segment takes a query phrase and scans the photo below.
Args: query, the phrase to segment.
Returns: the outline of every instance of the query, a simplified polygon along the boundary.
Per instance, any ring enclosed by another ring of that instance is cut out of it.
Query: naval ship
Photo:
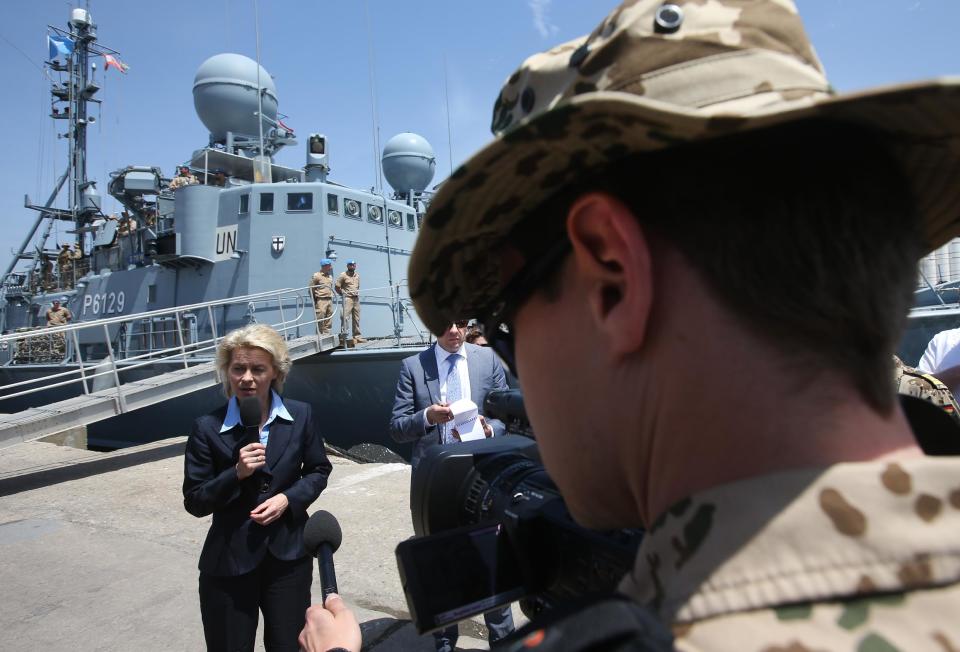
[[[405,279],[408,260],[430,198],[436,162],[430,143],[414,133],[401,133],[385,143],[381,171],[394,190],[389,194],[343,186],[328,178],[332,153],[324,133],[306,136],[302,169],[276,164],[277,151],[298,145],[295,132],[284,124],[274,80],[258,62],[238,54],[217,54],[199,65],[192,88],[196,114],[209,132],[209,141],[169,176],[152,163],[122,167],[101,181],[87,177],[87,133],[94,119],[89,107],[99,101],[95,62],[120,66],[120,53],[101,44],[89,10],[75,8],[65,29],[48,26],[51,117],[61,127],[69,145],[69,165],[44,203],[25,202],[38,217],[0,281],[0,414],[0,445],[29,440],[62,427],[84,424],[91,447],[115,448],[189,432],[191,421],[224,401],[212,365],[217,340],[231,330],[253,322],[271,324],[286,336],[296,359],[284,394],[313,404],[323,420],[326,440],[345,448],[364,441],[388,445],[405,456],[410,452],[387,441],[387,425],[400,359],[421,350],[431,339],[412,309]],[[361,326],[365,342],[356,341],[343,325],[338,304],[329,334],[320,334],[308,283],[324,257],[334,261],[334,277],[353,259],[361,278]],[[56,299],[73,314],[69,325],[47,327],[47,313]],[[66,226],[74,248],[60,251],[50,237],[56,223]],[[119,215],[102,212],[101,187],[123,207]]]

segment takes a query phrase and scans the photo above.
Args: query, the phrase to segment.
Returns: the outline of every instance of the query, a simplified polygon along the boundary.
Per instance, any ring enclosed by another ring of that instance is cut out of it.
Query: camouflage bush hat
[[[496,137],[443,182],[429,209],[411,259],[408,275],[413,302],[427,327],[437,334],[454,319],[484,315],[502,287],[495,252],[518,222],[549,197],[590,170],[639,152],[816,117],[868,127],[880,132],[914,187],[927,244],[932,250],[960,232],[960,78],[903,85],[844,95],[833,93],[791,0],[632,0],[618,7],[590,34],[529,58],[507,81],[495,103],[492,128]]]

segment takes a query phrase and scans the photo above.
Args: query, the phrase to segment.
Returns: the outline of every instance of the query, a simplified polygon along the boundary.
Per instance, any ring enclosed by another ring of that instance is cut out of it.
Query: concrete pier
[[[184,512],[181,491],[184,437],[110,453],[98,453],[41,442],[29,442],[5,449],[0,457],[0,637],[0,651],[44,650],[57,651],[204,650],[197,592],[197,560],[211,517],[197,519]],[[405,464],[358,464],[331,457],[334,467],[329,486],[310,510],[324,509],[337,516],[345,537],[335,559],[339,590],[361,620],[365,651],[433,650],[432,636],[418,637],[409,621],[394,557],[394,545],[413,534],[408,505],[410,467]],[[460,648],[485,648],[486,632],[479,619],[461,624]],[[315,602],[320,600],[320,583],[315,577],[313,588]],[[515,619],[523,621],[515,606]]]

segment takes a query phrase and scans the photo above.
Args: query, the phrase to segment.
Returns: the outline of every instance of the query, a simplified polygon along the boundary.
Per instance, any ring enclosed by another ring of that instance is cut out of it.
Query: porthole
[[[354,199],[349,198],[345,198],[344,203],[344,212],[347,217],[360,218],[361,208],[360,202]]]

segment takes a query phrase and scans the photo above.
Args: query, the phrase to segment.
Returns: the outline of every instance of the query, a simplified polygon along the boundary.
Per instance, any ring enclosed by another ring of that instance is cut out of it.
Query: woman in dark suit
[[[199,589],[202,621],[208,650],[253,650],[260,609],[265,620],[264,644],[267,651],[298,651],[297,639],[311,600],[312,564],[302,540],[307,508],[324,490],[332,467],[324,452],[324,443],[309,404],[282,398],[279,393],[292,363],[283,338],[269,326],[254,324],[229,333],[218,346],[217,362],[228,404],[196,420],[185,451],[184,505],[188,512],[198,517],[214,514],[199,561]],[[241,421],[238,399],[257,397],[260,410],[259,437],[248,437]]]

